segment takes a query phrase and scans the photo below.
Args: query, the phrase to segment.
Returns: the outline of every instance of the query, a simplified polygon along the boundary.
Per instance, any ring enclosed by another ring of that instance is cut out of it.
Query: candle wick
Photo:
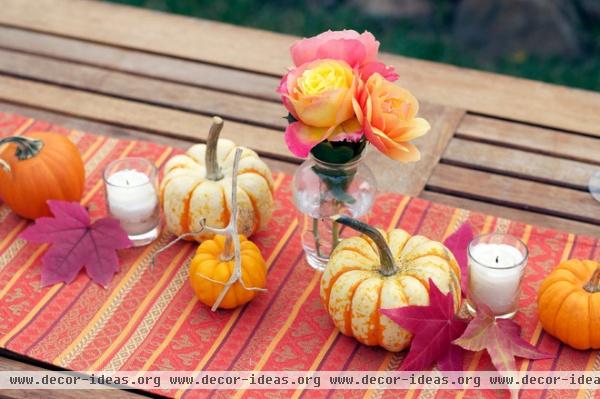
[[[496,263],[499,263],[499,256],[496,256]]]

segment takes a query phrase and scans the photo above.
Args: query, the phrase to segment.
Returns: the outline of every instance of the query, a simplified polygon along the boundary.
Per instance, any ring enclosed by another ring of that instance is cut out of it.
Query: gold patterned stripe
[[[175,295],[183,285],[188,273],[186,266],[187,262],[182,265],[179,264],[183,257],[190,249],[190,245],[184,245],[172,260],[159,281],[157,282],[125,326],[111,344],[104,352],[94,363],[91,367],[91,370],[96,370],[100,368],[104,362],[125,339],[131,330],[135,327],[136,331],[130,338],[125,345],[107,365],[102,369],[109,370],[118,370],[124,361],[131,354],[130,350],[134,350],[145,337]],[[158,293],[159,297],[147,313],[145,313],[148,306]],[[180,268],[175,276],[169,281],[172,275],[173,270]],[[138,325],[139,318],[145,316]],[[168,282],[167,288],[163,289]]]

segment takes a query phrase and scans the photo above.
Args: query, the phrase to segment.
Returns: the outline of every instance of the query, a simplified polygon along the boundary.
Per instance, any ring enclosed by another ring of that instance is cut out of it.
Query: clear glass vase
[[[374,202],[376,193],[376,179],[368,166],[362,163],[364,152],[355,159],[349,162],[340,164],[323,162],[312,155],[295,171],[293,182],[293,197],[296,206],[304,216],[303,228],[301,238],[307,261],[313,268],[322,271],[327,264],[330,254],[342,238],[356,234],[351,229],[347,229],[329,218],[335,215],[342,214],[365,221]]]

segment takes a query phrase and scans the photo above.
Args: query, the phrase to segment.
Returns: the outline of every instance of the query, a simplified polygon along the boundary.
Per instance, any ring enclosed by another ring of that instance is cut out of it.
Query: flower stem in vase
[[[340,231],[340,226],[337,222],[333,221],[332,224],[332,242],[331,253],[336,248],[339,243]]]
[[[318,256],[322,256],[321,251],[321,247],[319,231],[319,225],[318,227],[319,219],[317,218],[312,218],[313,222],[312,225],[313,229],[313,233],[315,244],[315,248],[317,255]]]

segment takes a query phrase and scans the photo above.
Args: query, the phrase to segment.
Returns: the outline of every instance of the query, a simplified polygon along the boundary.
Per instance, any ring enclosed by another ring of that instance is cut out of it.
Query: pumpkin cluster
[[[232,309],[251,301],[258,291],[265,291],[267,270],[266,263],[258,247],[246,237],[266,225],[271,216],[273,204],[273,183],[270,170],[254,151],[235,145],[232,141],[218,138],[223,122],[222,118],[214,117],[207,144],[193,145],[185,154],[173,156],[166,165],[160,193],[167,226],[170,231],[182,238],[192,237],[201,242],[190,263],[189,282],[199,301],[209,306],[214,312],[217,308]]]

